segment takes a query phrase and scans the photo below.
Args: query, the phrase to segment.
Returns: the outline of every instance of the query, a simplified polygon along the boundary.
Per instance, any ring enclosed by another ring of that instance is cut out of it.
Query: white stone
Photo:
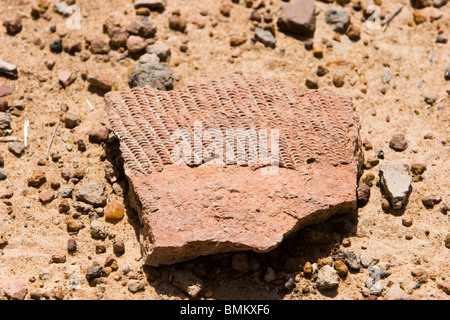
[[[411,191],[411,187],[412,177],[408,173],[406,169],[403,165],[396,163],[385,161],[380,164],[380,169],[379,174],[380,178],[380,182],[385,193],[389,198],[392,205],[394,209],[401,209],[406,202]]]
[[[338,275],[335,269],[329,265],[325,265],[319,270],[316,284],[318,289],[328,289],[336,287],[338,284]]]

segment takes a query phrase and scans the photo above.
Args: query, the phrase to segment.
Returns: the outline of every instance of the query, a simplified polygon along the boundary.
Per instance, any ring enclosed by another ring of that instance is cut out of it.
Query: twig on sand
[[[91,103],[87,98],[86,101],[86,102],[91,111],[95,110],[94,109],[93,105]]]
[[[384,28],[383,32],[386,31],[387,28],[390,22],[400,13],[404,6],[405,5],[402,5],[397,9],[388,17],[384,23]]]
[[[0,137],[0,142],[11,142],[20,141],[20,139],[16,137]]]
[[[53,132],[50,140],[48,146],[46,156],[47,161],[49,158],[50,149],[56,132],[60,124],[60,121],[58,121],[55,128]]]
[[[24,146],[27,147],[27,143],[28,131],[29,121],[27,118],[24,123]]]

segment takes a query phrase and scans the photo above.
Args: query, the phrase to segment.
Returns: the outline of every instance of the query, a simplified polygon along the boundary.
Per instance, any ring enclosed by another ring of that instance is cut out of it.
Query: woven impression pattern
[[[174,147],[171,135],[178,129],[183,129],[194,140],[195,130],[194,125],[196,121],[201,123],[203,131],[210,130],[219,130],[225,138],[227,129],[257,130],[264,129],[279,129],[279,167],[295,169],[313,162],[329,163],[335,166],[346,163],[354,154],[356,149],[354,135],[357,131],[358,122],[351,99],[336,94],[329,89],[307,90],[299,88],[287,81],[267,79],[257,76],[244,76],[237,74],[230,74],[199,85],[191,85],[180,91],[160,91],[149,87],[109,93],[106,97],[106,108],[110,118],[111,127],[121,142],[121,149],[125,164],[125,170],[133,174],[149,175],[154,171],[162,171],[166,165],[172,165],[171,153]],[[235,152],[235,157],[242,164],[251,151],[246,144],[245,155]],[[192,144],[192,157],[196,156],[202,158],[201,150],[196,150]],[[203,140],[203,147],[205,148],[211,143]]]

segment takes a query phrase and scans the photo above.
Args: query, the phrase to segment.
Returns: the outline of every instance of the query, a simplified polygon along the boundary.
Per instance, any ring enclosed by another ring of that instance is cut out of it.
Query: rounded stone
[[[402,134],[396,134],[390,139],[389,146],[389,147],[396,151],[400,152],[406,150],[408,146],[408,144],[404,135]]]

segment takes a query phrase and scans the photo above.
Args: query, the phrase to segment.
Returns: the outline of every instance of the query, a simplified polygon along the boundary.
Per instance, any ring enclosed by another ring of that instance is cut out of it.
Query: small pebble
[[[450,69],[447,69],[444,74],[444,78],[447,82],[448,81],[450,80]]]
[[[440,34],[442,35],[438,35],[435,41],[437,42],[435,43],[442,43],[444,44],[448,42],[448,36],[446,35]]]
[[[145,285],[143,281],[137,280],[129,280],[128,285],[128,290],[133,293],[136,293],[141,291],[145,291]]]
[[[424,98],[425,103],[430,104],[428,105],[433,105],[436,101],[436,96],[431,94],[430,95],[426,95]]]
[[[404,135],[402,134],[396,134],[390,138],[389,147],[396,151],[400,152],[406,150],[408,146],[408,144]]]
[[[408,216],[402,218],[402,222],[403,226],[408,227],[409,227],[413,224],[413,220],[412,217]]]
[[[63,51],[63,47],[62,42],[61,40],[57,40],[50,44],[50,48],[51,52],[56,53],[61,53]]]
[[[22,143],[18,142],[10,142],[8,145],[8,150],[12,153],[17,157],[20,157],[23,153],[25,149],[24,145]]]
[[[68,252],[72,253],[76,251],[77,249],[77,244],[75,239],[71,238],[68,241],[68,243],[67,248]]]
[[[405,239],[408,240],[412,240],[413,238],[413,234],[409,232],[405,233]]]
[[[438,204],[442,201],[442,198],[439,196],[435,194],[432,194],[428,195],[422,199],[422,202],[425,207],[429,207],[431,208]]]
[[[113,250],[116,255],[120,255],[124,253],[125,251],[125,245],[123,241],[124,240],[119,239],[115,239],[113,243]]]

